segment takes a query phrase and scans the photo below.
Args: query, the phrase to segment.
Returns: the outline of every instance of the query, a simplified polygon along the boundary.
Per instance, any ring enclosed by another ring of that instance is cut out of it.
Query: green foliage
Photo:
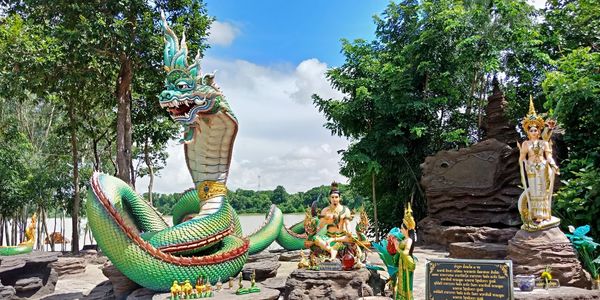
[[[331,187],[325,186],[315,187],[305,192],[300,192],[292,194],[288,194],[282,186],[277,186],[273,191],[258,191],[239,189],[233,191],[229,191],[227,196],[228,200],[237,213],[266,213],[272,204],[276,204],[281,209],[283,213],[303,213],[307,207],[311,205],[314,201],[318,201],[318,207],[322,208],[328,205],[328,194]],[[154,193],[153,197],[154,201],[154,206],[163,214],[167,215],[171,214],[172,208],[179,199],[180,194],[164,194]],[[352,209],[360,207],[363,203],[363,199],[347,185],[340,184],[339,187],[342,197],[342,203]],[[147,193],[143,196],[147,198]]]
[[[561,126],[565,131],[564,141],[572,148],[569,154],[570,160],[590,158],[595,164],[600,163],[600,140],[592,137],[600,136],[600,128],[597,123],[600,118],[600,80],[600,52],[591,52],[590,48],[584,47],[573,51],[559,60],[557,70],[549,73],[543,85],[547,98],[546,106],[555,114]]]
[[[334,134],[351,138],[353,142],[342,155],[343,165],[340,172],[351,179],[351,185],[363,195],[371,198],[371,189],[376,191],[381,233],[386,232],[401,222],[405,202],[413,198],[416,216],[421,219],[426,211],[424,197],[419,185],[420,165],[426,157],[440,150],[467,146],[483,137],[480,127],[487,95],[491,88],[492,78],[503,72],[508,78],[505,88],[514,96],[510,100],[523,102],[543,78],[544,68],[551,59],[542,52],[542,43],[534,9],[524,1],[450,1],[446,0],[420,1],[407,0],[389,4],[380,17],[374,17],[377,26],[375,41],[342,41],[342,52],[346,58],[344,65],[329,70],[327,76],[334,87],[347,95],[341,99],[324,99],[316,95],[312,97],[315,105],[328,121],[324,126]],[[373,210],[372,205],[366,205],[369,211]]]
[[[600,236],[600,219],[597,217],[600,212],[600,183],[598,179],[600,176],[600,170],[592,164],[588,164],[579,170],[571,171],[570,179],[563,181],[563,185],[557,193],[554,199],[554,213],[562,219],[561,223],[565,227],[570,224],[576,226],[585,224],[589,224],[592,230],[591,235],[595,237]]]
[[[600,141],[596,138],[600,133],[598,127],[600,99],[600,60],[598,26],[600,18],[600,2],[596,0],[576,0],[560,1],[550,0],[545,11],[546,20],[545,29],[548,36],[547,46],[551,55],[556,59],[556,69],[547,74],[543,87],[547,97],[545,105],[556,118],[564,133],[563,139],[569,147],[568,159],[562,162],[562,171],[561,178],[563,183],[555,197],[554,213],[563,219],[562,224],[570,224],[576,226],[591,225],[591,236],[596,240],[600,240],[600,222],[597,217],[600,213],[600,201],[598,177],[600,173]]]

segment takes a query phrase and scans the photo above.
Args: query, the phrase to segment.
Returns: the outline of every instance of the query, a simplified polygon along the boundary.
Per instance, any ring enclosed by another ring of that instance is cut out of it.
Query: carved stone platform
[[[316,299],[357,299],[361,297],[374,295],[372,288],[367,283],[371,275],[369,271],[363,268],[358,270],[350,271],[323,271],[301,270],[296,270],[291,273],[286,282],[286,287],[284,299],[295,300]]]
[[[513,238],[509,242],[507,259],[513,260],[513,275],[534,275],[539,276],[544,270],[547,265],[551,268],[551,273],[555,279],[560,281],[561,286],[573,286],[583,288],[587,288],[591,286],[591,279],[588,273],[583,270],[575,252],[569,240],[559,228],[553,228],[535,232],[528,232],[520,229]]]

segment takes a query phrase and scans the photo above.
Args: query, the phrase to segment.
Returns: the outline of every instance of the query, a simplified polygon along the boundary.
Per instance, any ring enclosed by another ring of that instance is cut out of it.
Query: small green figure
[[[236,292],[237,295],[242,295],[247,294],[249,293],[249,289],[243,287],[243,278],[241,273],[239,276],[239,283],[238,281],[239,286],[237,291]]]
[[[249,292],[251,293],[260,292],[260,288],[254,285],[256,284],[255,279],[255,270],[253,270],[251,277],[251,287],[249,288]]]

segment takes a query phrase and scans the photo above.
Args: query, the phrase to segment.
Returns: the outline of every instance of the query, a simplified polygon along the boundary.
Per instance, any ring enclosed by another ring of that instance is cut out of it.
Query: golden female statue
[[[532,98],[530,98],[530,105],[529,112],[522,121],[523,128],[527,134],[528,139],[519,146],[520,150],[519,163],[520,167],[521,179],[524,190],[519,199],[519,210],[523,223],[522,230],[535,231],[551,227],[557,226],[561,220],[551,215],[551,202],[554,185],[555,174],[559,174],[559,169],[552,156],[552,147],[550,139],[554,125],[554,121],[550,120],[547,122],[535,112]]]
[[[410,202],[405,210],[403,223],[400,229],[401,232],[404,237],[403,239],[396,239],[395,247],[399,255],[398,264],[398,274],[396,278],[395,290],[394,291],[395,299],[402,300],[413,300],[413,282],[414,272],[416,265],[413,255],[415,231],[415,222],[412,215],[412,208],[411,210]]]

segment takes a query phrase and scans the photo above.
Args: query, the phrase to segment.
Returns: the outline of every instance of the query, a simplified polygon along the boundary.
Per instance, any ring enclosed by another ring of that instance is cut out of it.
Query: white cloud
[[[240,34],[240,29],[235,26],[232,23],[215,21],[211,25],[209,32],[208,43],[212,45],[228,46],[232,44],[233,40]]]
[[[208,57],[203,60],[202,68],[207,72],[217,69],[216,80],[221,87],[239,122],[239,129],[234,148],[228,183],[228,188],[261,189],[273,189],[278,185],[284,186],[288,192],[304,191],[318,185],[328,184],[334,180],[343,182],[348,180],[339,174],[340,156],[336,151],[347,148],[348,142],[344,139],[333,136],[323,126],[325,119],[312,104],[310,96],[314,93],[326,98],[340,98],[341,94],[331,88],[324,75],[327,65],[316,59],[309,59],[302,62],[297,66],[282,66],[270,67],[257,65],[247,61],[226,61]],[[170,156],[165,169],[161,171],[161,176],[155,180],[155,191],[165,193],[180,192],[192,186],[192,180],[187,170],[182,146],[173,145],[168,148]],[[148,179],[138,179],[138,190],[145,191]]]
[[[545,7],[546,1],[547,0],[528,0],[528,3],[533,6],[537,9],[541,9]]]

